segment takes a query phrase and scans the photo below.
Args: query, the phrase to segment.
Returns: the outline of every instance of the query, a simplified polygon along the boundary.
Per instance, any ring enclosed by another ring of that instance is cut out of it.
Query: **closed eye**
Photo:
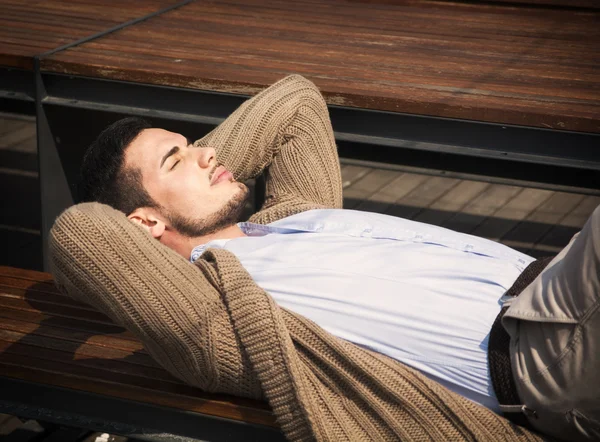
[[[181,160],[177,160],[173,165],[174,166],[171,166],[170,170],[173,170],[177,165],[180,161]]]

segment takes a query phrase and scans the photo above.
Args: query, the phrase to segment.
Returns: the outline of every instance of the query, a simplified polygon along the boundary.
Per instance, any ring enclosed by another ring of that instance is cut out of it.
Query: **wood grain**
[[[293,2],[282,0],[232,0],[195,2],[118,32],[57,54],[44,61],[43,70],[154,84],[246,94],[252,94],[290,73],[299,73],[311,79],[320,87],[329,103],[371,109],[577,131],[600,132],[600,11],[585,9],[544,8],[495,3],[419,1],[363,2],[305,0]]]
[[[146,0],[142,2],[124,2],[116,0],[78,0],[62,1],[58,0],[40,1],[0,0],[0,65],[33,70],[33,57],[66,44],[97,33],[133,19],[152,13],[172,4],[176,4],[177,0]]]
[[[529,5],[531,4],[535,5],[548,6],[561,6],[571,8],[589,8],[596,9],[600,8],[600,3],[596,0],[487,0],[495,3],[504,3],[514,5],[525,4]]]
[[[80,303],[71,300],[57,291],[49,274],[0,266],[0,375],[23,380],[169,407],[177,409],[270,426],[277,427],[267,403],[219,394],[210,394],[184,384],[158,365],[143,348],[141,342],[122,328],[113,324],[107,317]]]

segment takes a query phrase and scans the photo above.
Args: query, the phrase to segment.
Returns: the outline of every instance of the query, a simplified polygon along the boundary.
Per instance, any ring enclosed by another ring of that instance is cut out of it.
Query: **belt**
[[[502,325],[501,321],[509,306],[504,306],[493,323],[490,333],[488,347],[488,358],[492,385],[504,416],[515,424],[530,428],[529,420],[537,417],[535,411],[524,405],[519,396],[516,386],[515,377],[513,373],[509,349],[510,337]],[[524,270],[504,296],[510,300],[516,298],[541,272],[554,257],[549,257],[534,261]]]

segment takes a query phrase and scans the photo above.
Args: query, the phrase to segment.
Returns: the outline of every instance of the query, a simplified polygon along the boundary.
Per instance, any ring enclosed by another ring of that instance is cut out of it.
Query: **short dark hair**
[[[138,207],[158,207],[158,205],[151,197],[142,185],[142,174],[140,168],[124,168],[125,151],[134,139],[145,129],[151,128],[150,122],[138,117],[129,117],[118,120],[103,130],[93,143],[89,146],[84,156],[81,169],[78,190],[79,202],[96,201],[108,205],[129,215]]]

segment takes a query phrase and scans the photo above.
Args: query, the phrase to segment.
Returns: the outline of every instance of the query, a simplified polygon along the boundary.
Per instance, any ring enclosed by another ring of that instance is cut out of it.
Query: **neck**
[[[195,247],[213,240],[222,239],[231,239],[246,236],[236,223],[213,233],[201,236],[191,237],[184,237],[177,233],[171,231],[164,234],[161,238],[161,242],[169,247],[187,259],[189,259],[192,251]]]

